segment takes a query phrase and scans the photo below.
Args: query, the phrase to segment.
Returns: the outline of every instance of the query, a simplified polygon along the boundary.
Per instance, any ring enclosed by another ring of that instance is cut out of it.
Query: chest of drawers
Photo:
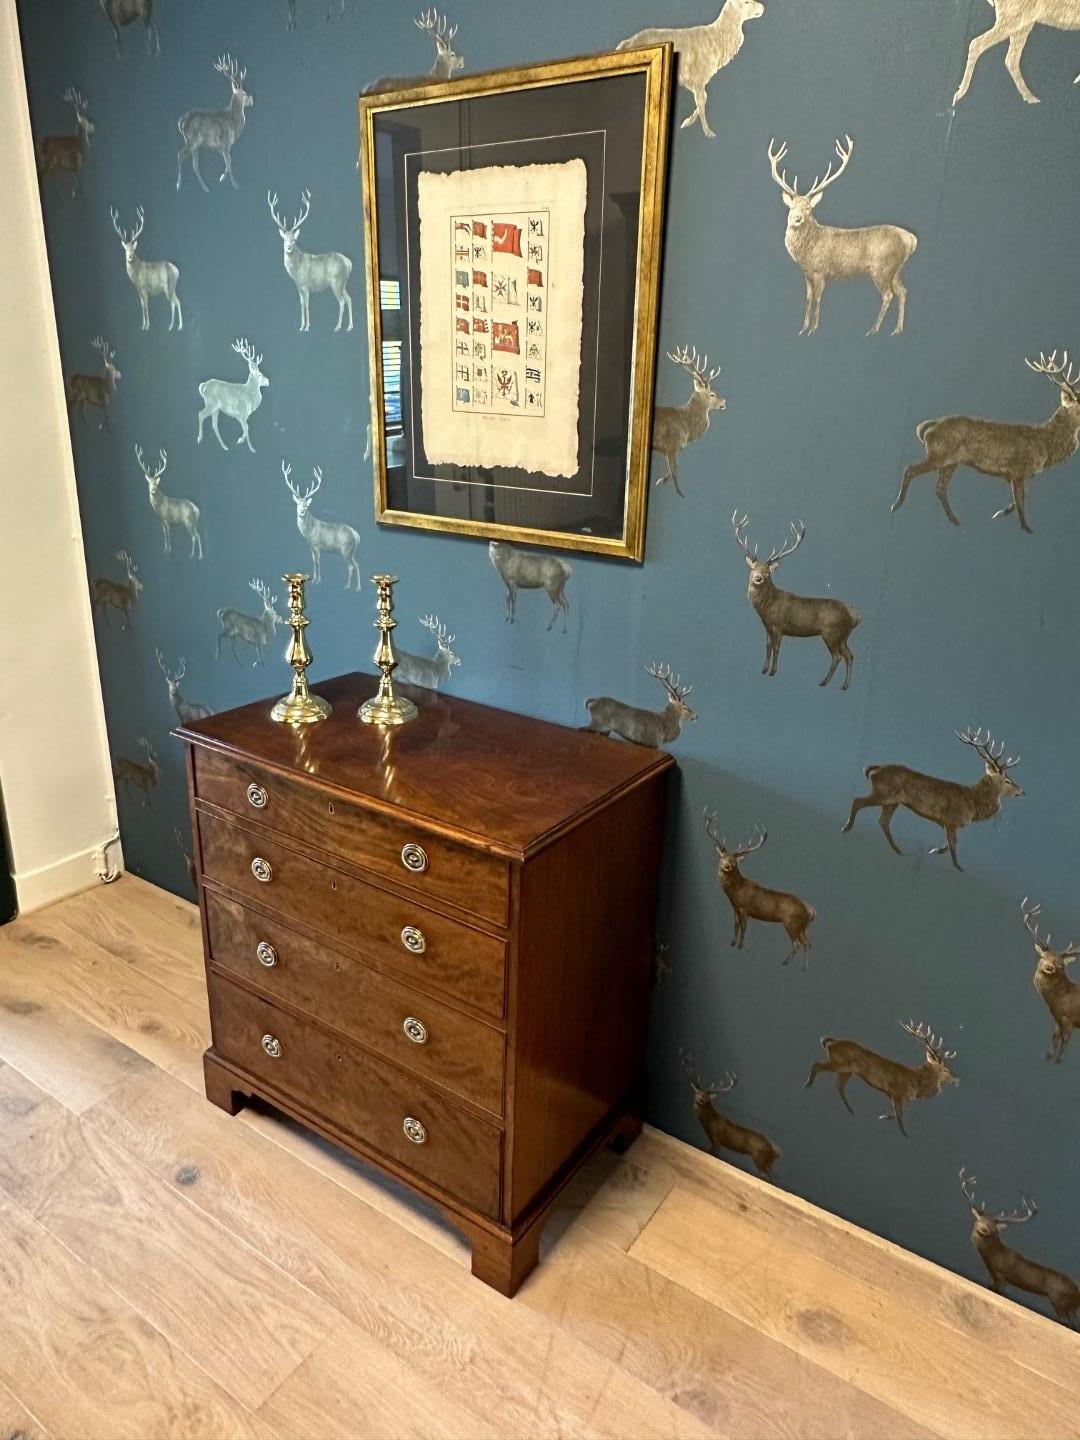
[[[265,701],[184,726],[176,732],[186,745],[212,1033],[204,1061],[207,1096],[230,1113],[257,1095],[437,1202],[471,1242],[473,1273],[510,1296],[536,1262],[540,1231],[563,1186],[598,1145],[631,1140],[640,1127],[641,1082],[666,773],[673,763],[666,754],[431,693],[407,690],[421,714],[398,732],[363,726],[355,710],[377,688],[374,678],[354,673],[316,687],[335,707],[328,721],[302,730],[271,723]]]

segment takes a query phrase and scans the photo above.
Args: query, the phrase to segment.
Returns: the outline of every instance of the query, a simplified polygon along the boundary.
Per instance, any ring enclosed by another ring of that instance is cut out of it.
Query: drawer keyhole
[[[332,817],[335,813],[335,807],[333,802],[328,802],[328,814]]]

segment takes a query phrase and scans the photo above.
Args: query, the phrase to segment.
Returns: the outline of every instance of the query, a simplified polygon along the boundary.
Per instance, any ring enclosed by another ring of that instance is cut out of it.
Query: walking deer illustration
[[[447,633],[447,627],[439,621],[438,616],[428,615],[420,619],[420,625],[432,633],[436,641],[437,651],[434,657],[419,656],[403,650],[397,651],[398,663],[395,680],[408,684],[437,690],[441,683],[450,681],[452,669],[462,663],[452,648],[455,636]]]
[[[733,533],[743,552],[749,573],[747,597],[761,620],[766,632],[766,652],[762,674],[776,676],[780,646],[784,636],[799,638],[820,637],[829,651],[832,663],[819,685],[828,686],[842,658],[845,664],[845,676],[840,689],[849,689],[854,657],[847,643],[851,633],[861,620],[858,610],[845,602],[829,598],[808,598],[777,589],[771,577],[784,559],[795,552],[805,537],[805,526],[791,522],[792,542],[779,550],[774,549],[765,560],[759,559],[757,547],[751,552],[743,532],[749,523],[749,515],[738,516],[737,510],[732,517]]]
[[[1050,1044],[1046,1058],[1057,1063],[1061,1063],[1074,1027],[1080,1026],[1080,986],[1067,977],[1066,968],[1080,956],[1080,944],[1070,941],[1063,950],[1051,949],[1052,936],[1048,933],[1044,941],[1036,926],[1042,908],[1024,898],[1021,908],[1025,925],[1034,941],[1037,962],[1033,978],[1034,987],[1045,1003],[1052,1019]]]
[[[100,409],[103,418],[98,428],[112,429],[109,423],[109,407],[123,373],[115,366],[115,352],[100,334],[92,339],[91,346],[101,354],[104,369],[101,375],[74,373],[69,378],[67,388],[67,403],[70,410],[78,409],[84,425],[86,425],[86,406],[94,406]]]
[[[715,132],[709,126],[706,114],[707,87],[716,74],[733,60],[744,44],[743,27],[747,21],[762,17],[766,7],[758,0],[726,0],[713,22],[691,27],[645,29],[620,42],[616,48],[622,50],[672,42],[678,60],[676,77],[679,84],[689,92],[696,108],[681,123],[681,128],[687,128],[699,121],[705,137],[713,137]]]
[[[133,612],[144,586],[137,574],[137,566],[126,550],[118,550],[114,555],[125,567],[127,574],[127,582],[120,582],[101,577],[94,578],[91,582],[91,602],[93,607],[102,609],[107,624],[111,628],[110,613],[112,609],[118,610],[124,618],[123,629],[133,630]]]
[[[213,431],[223,450],[228,448],[220,434],[218,419],[220,412],[237,421],[242,430],[235,444],[246,444],[251,453],[255,453],[249,435],[249,420],[261,403],[263,389],[271,383],[261,370],[262,354],[256,355],[253,346],[245,339],[237,338],[231,348],[247,362],[248,374],[246,381],[237,382],[212,379],[202,382],[197,389],[204,406],[198,417],[197,443],[201,443],[205,419],[210,418]]]
[[[446,16],[440,16],[434,8],[423,13],[412,22],[420,30],[430,35],[436,47],[435,60],[430,70],[424,75],[391,75],[380,77],[368,83],[363,90],[364,95],[407,88],[428,82],[449,80],[455,72],[463,68],[465,59],[454,51],[452,43],[457,31],[457,25],[450,27]]]
[[[164,554],[171,554],[171,529],[175,526],[181,527],[191,540],[190,558],[203,558],[203,549],[198,527],[200,509],[192,500],[167,496],[160,489],[161,478],[167,467],[167,451],[159,449],[159,467],[152,472],[144,461],[142,447],[136,443],[135,450],[137,461],[147,483],[149,502],[161,525],[164,538]]]
[[[630,742],[648,746],[657,747],[676,740],[681,733],[684,724],[696,720],[698,716],[685,701],[693,686],[682,687],[679,676],[672,677],[670,665],[655,663],[646,667],[646,672],[661,683],[668,696],[666,706],[658,712],[636,707],[609,697],[587,698],[585,705],[590,717],[586,730],[605,735],[614,734]]]
[[[517,590],[544,590],[552,604],[552,614],[546,630],[551,631],[561,611],[563,620],[562,633],[567,633],[567,619],[570,608],[570,600],[565,594],[565,586],[572,569],[570,563],[558,557],[523,551],[505,542],[491,541],[489,545],[489,559],[507,587],[505,622],[515,623]]]
[[[924,1062],[916,1067],[889,1059],[851,1040],[822,1037],[821,1043],[829,1059],[813,1062],[804,1088],[811,1088],[819,1072],[835,1074],[838,1094],[849,1113],[855,1114],[847,1098],[846,1085],[853,1076],[886,1096],[891,1101],[891,1109],[877,1118],[885,1120],[895,1120],[902,1135],[908,1137],[903,1121],[904,1105],[910,1101],[936,1097],[945,1085],[959,1085],[959,1080],[948,1064],[957,1052],[943,1048],[943,1042],[924,1024],[909,1020],[901,1023],[901,1028],[924,1047]]]
[[[891,511],[901,508],[913,478],[931,471],[937,471],[936,494],[949,521],[958,527],[960,522],[948,503],[948,487],[957,466],[965,466],[1009,484],[1011,503],[994,512],[993,519],[1016,512],[1022,530],[1033,533],[1025,514],[1026,485],[1032,478],[1070,459],[1080,444],[1080,368],[1072,364],[1065,350],[1059,363],[1056,350],[1048,357],[1041,353],[1037,362],[1025,358],[1025,365],[1035,373],[1045,375],[1059,390],[1059,406],[1042,424],[1007,423],[956,415],[924,422],[916,427],[916,435],[925,446],[926,458],[907,467]]]
[[[684,347],[667,353],[669,359],[684,369],[693,382],[690,398],[682,406],[657,406],[654,411],[651,449],[663,455],[667,463],[667,472],[656,480],[657,487],[670,481],[681,498],[683,494],[678,482],[677,457],[688,445],[701,438],[709,428],[711,411],[726,409],[726,399],[715,393],[712,382],[720,372],[720,365],[709,370],[707,355],[698,356],[697,350]]]
[[[181,724],[187,724],[211,717],[213,712],[208,706],[188,701],[180,691],[180,682],[186,674],[186,663],[184,658],[180,657],[178,671],[173,675],[167,668],[161,651],[158,648],[155,652],[158,666],[165,678],[170,702]]]
[[[321,581],[321,552],[326,550],[338,553],[344,561],[346,569],[346,588],[350,588],[350,583],[355,575],[357,591],[361,589],[360,569],[355,553],[360,544],[360,535],[354,528],[343,522],[327,522],[310,515],[311,500],[321,486],[323,475],[321,466],[313,466],[314,483],[302,492],[293,485],[290,478],[292,467],[282,460],[282,471],[285,482],[295,502],[297,528],[308,544],[312,558],[313,584]]]
[[[722,1148],[748,1156],[761,1174],[771,1180],[772,1167],[781,1156],[781,1151],[761,1133],[741,1125],[716,1109],[713,1102],[719,1095],[729,1093],[737,1084],[737,1075],[725,1069],[723,1082],[706,1088],[693,1073],[693,1061],[684,1046],[680,1051],[680,1058],[691,1088],[693,1110],[707,1138],[709,1153],[715,1155]]]
[[[353,261],[340,252],[315,253],[302,250],[298,242],[299,233],[310,212],[311,194],[305,189],[301,196],[301,211],[290,224],[277,213],[278,194],[267,194],[269,211],[282,239],[284,268],[296,286],[300,301],[300,331],[310,331],[310,293],[331,290],[340,307],[335,331],[340,331],[347,311],[349,332],[353,329],[352,301],[347,289]]]
[[[140,205],[136,210],[137,218],[136,226],[129,236],[120,226],[116,208],[109,209],[113,226],[124,248],[126,271],[129,279],[139,295],[143,331],[150,330],[149,299],[158,294],[166,297],[170,306],[169,330],[173,330],[174,320],[179,331],[183,329],[182,309],[176,290],[179,278],[179,268],[169,260],[148,261],[140,258],[135,251],[146,220],[143,209]]]
[[[222,640],[228,639],[234,660],[240,663],[235,644],[238,639],[254,647],[256,655],[253,665],[263,665],[263,648],[273,641],[277,625],[285,623],[284,617],[277,612],[278,596],[271,596],[268,585],[259,578],[251,578],[249,586],[261,599],[263,608],[261,615],[255,616],[230,608],[218,608],[217,615],[221,627],[217,639],[215,658],[220,658]]]
[[[918,245],[915,234],[896,225],[882,224],[858,228],[842,228],[819,224],[813,213],[827,187],[841,177],[849,162],[855,145],[849,135],[843,141],[837,140],[834,147],[840,163],[834,174],[831,160],[823,178],[816,177],[807,191],[799,193],[797,175],[791,185],[778,167],[788,152],[786,140],[776,147],[774,139],[769,141],[768,154],[773,179],[779,187],[788,211],[785,234],[785,248],[804,274],[807,300],[800,334],[811,334],[818,328],[823,291],[830,281],[864,277],[871,279],[881,299],[878,315],[868,334],[877,334],[894,299],[897,303],[897,316],[892,335],[904,330],[907,292],[900,273]]]
[[[204,192],[210,193],[199,169],[199,151],[203,148],[215,150],[222,156],[223,170],[218,182],[228,178],[233,188],[238,188],[232,168],[231,150],[245,127],[247,110],[253,103],[253,98],[244,88],[246,69],[241,70],[229,54],[223,54],[214,63],[214,69],[229,81],[231,92],[229,103],[224,109],[215,111],[195,110],[185,112],[176,123],[183,143],[179,151],[176,188],[180,191],[184,161],[189,159],[195,176]]]
[[[994,23],[970,41],[963,77],[951,103],[955,106],[968,91],[977,62],[986,51],[1003,42],[1008,41],[1005,65],[1019,95],[1028,104],[1039,104],[1039,98],[1028,87],[1021,70],[1021,61],[1027,40],[1036,23],[1067,31],[1080,29],[1080,0],[988,0],[995,12]]]
[[[86,100],[77,89],[69,87],[62,98],[73,107],[76,128],[73,134],[45,136],[35,146],[39,179],[64,172],[71,176],[72,196],[81,192],[81,171],[95,126],[88,116]]]
[[[153,809],[150,791],[158,785],[161,771],[156,755],[148,738],[140,735],[136,743],[144,750],[146,757],[145,763],[123,756],[116,757],[113,763],[113,771],[118,794],[124,785],[142,792],[143,804]]]
[[[119,61],[121,50],[121,29],[141,20],[146,30],[147,50],[148,55],[156,56],[160,54],[160,41],[157,27],[153,14],[154,0],[100,0],[101,10],[114,31],[117,59]]]
[[[929,854],[949,853],[955,868],[962,870],[956,855],[957,831],[964,826],[989,819],[998,813],[1003,797],[1022,797],[1024,792],[1007,772],[1019,762],[1019,757],[1004,758],[1003,742],[995,747],[989,730],[984,737],[981,728],[973,732],[953,732],[962,743],[973,748],[984,764],[984,775],[972,785],[937,778],[901,765],[868,765],[864,772],[871,785],[871,793],[853,800],[844,832],[850,831],[858,814],[866,807],[880,808],[879,823],[891,848],[898,854],[903,853],[892,836],[890,822],[897,807],[901,806],[943,828],[947,843],[933,848]]]
[[[990,1287],[999,1295],[1007,1285],[1048,1299],[1058,1320],[1071,1328],[1080,1328],[1080,1286],[1067,1274],[1029,1259],[1003,1242],[1000,1231],[1009,1225],[1026,1223],[1038,1213],[1033,1199],[1022,1195],[1022,1208],[1009,1213],[987,1214],[985,1202],[977,1204],[975,1200],[976,1178],[961,1167],[959,1174],[961,1189],[968,1203],[972,1220],[971,1242],[987,1268]]]
[[[728,847],[725,838],[716,834],[715,812],[704,811],[706,833],[714,844],[718,863],[718,880],[733,909],[734,927],[731,946],[743,949],[749,919],[782,924],[788,936],[790,948],[782,963],[787,965],[798,949],[802,951],[801,969],[805,971],[812,952],[812,943],[806,931],[817,915],[815,908],[793,894],[764,887],[742,875],[739,868],[740,861],[766,844],[767,832],[761,829],[754,841],[747,841],[738,847]]]

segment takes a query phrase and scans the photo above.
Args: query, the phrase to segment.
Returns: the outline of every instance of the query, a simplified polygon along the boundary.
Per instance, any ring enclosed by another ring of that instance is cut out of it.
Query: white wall
[[[0,290],[0,602],[6,612],[0,626],[0,773],[20,910],[27,911],[97,882],[99,872],[120,863],[114,794],[96,659],[74,475],[15,10],[15,0],[0,0],[0,193],[4,198],[5,281]]]

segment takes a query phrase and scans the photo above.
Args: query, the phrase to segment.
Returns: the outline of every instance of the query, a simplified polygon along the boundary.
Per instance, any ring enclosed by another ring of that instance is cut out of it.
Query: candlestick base
[[[308,693],[291,692],[275,704],[270,712],[272,720],[297,725],[316,723],[328,717],[332,711],[331,705],[321,697]]]
[[[418,712],[416,706],[405,697],[391,693],[387,696],[380,685],[380,691],[362,705],[358,711],[359,718],[365,723],[382,726],[399,726],[415,718]]]

